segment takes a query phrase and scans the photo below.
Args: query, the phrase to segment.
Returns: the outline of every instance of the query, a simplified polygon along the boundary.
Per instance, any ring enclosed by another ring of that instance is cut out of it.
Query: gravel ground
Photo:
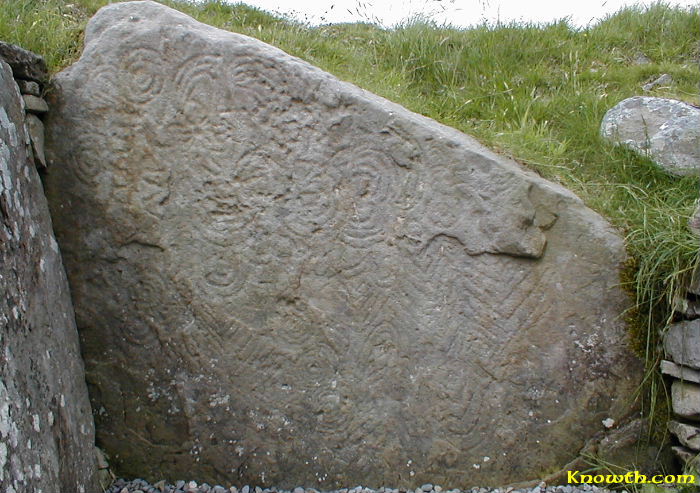
[[[414,490],[398,489],[383,487],[376,490],[359,486],[324,492],[311,488],[298,487],[290,490],[244,486],[240,488],[232,486],[227,488],[220,485],[211,486],[205,483],[199,484],[194,481],[187,481],[181,480],[171,484],[161,481],[154,484],[150,484],[144,480],[136,479],[130,481],[123,479],[117,479],[105,493],[584,493],[609,493],[610,490],[585,484],[581,485],[547,486],[543,483],[533,488],[516,489],[512,488],[473,488],[464,490],[456,489],[444,489],[438,485],[426,484]]]

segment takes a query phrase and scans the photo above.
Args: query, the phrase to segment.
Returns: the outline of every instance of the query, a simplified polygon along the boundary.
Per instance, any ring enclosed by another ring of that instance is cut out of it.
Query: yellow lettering
[[[695,484],[695,479],[696,479],[694,475],[677,475],[676,478],[676,482],[680,484]]]
[[[615,483],[621,483],[624,481],[625,477],[622,475],[613,474],[611,475],[607,475],[605,479],[606,479],[606,482],[610,484]]]
[[[632,482],[640,484],[647,483],[647,476],[643,474],[639,473],[639,471],[634,471],[634,481]]]
[[[568,471],[567,474],[567,482],[571,484],[571,483],[576,484],[580,484],[580,481],[576,479],[576,475],[580,472],[578,471]]]

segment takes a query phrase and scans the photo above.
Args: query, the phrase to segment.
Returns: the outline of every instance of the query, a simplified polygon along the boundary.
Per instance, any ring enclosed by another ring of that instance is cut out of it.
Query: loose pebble
[[[384,487],[374,489],[358,486],[333,490],[319,490],[315,488],[304,488],[300,486],[287,490],[277,488],[243,485],[240,489],[236,486],[225,487],[220,485],[211,486],[206,483],[199,484],[193,480],[188,481],[179,480],[172,484],[162,480],[152,485],[142,479],[127,480],[119,477],[104,493],[266,493],[613,493],[606,489],[586,484],[574,485],[548,486],[544,482],[532,488],[515,489],[511,487],[505,488],[491,488],[475,487],[463,490],[458,488],[448,489],[430,483],[426,483],[412,489]]]

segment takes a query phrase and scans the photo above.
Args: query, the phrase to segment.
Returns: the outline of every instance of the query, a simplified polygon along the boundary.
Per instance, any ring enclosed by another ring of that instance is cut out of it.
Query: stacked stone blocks
[[[698,296],[700,292],[699,274],[697,268],[694,273],[685,299],[676,301],[676,310],[686,319],[672,325],[664,338],[664,348],[668,359],[661,362],[661,372],[672,379],[671,390],[672,408],[677,418],[669,423],[669,429],[679,443],[672,448],[681,461],[697,470],[700,463],[698,456],[700,452],[700,325]]]
[[[44,127],[42,119],[49,109],[47,104],[42,96],[48,76],[46,65],[43,58],[20,47],[0,41],[0,58],[8,64],[12,70],[13,76],[22,96],[26,115],[25,120],[31,142],[31,148],[36,165],[40,168],[47,168],[44,152]]]

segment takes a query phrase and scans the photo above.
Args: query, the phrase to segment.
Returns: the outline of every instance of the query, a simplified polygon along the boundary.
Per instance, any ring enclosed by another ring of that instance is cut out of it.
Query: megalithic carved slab
[[[627,350],[621,313],[629,304],[619,286],[618,269],[624,258],[623,242],[608,225],[570,192],[489,151],[469,137],[351,85],[257,40],[218,30],[153,2],[132,2],[105,7],[89,22],[83,58],[59,75],[47,132],[53,168],[47,184],[73,290],[97,419],[98,438],[125,474],[284,486],[413,485],[427,481],[458,485],[495,484],[535,478],[564,466],[609,417],[619,421],[638,382],[639,366]]]

